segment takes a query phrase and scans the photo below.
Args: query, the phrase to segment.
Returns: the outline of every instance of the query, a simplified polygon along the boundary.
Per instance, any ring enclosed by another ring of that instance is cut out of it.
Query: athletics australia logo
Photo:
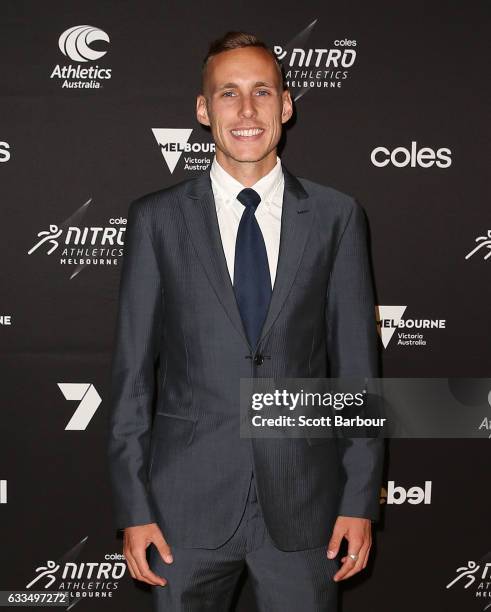
[[[490,600],[486,604],[483,610],[491,609],[491,562],[484,560],[491,555],[489,553],[484,557],[482,562],[468,561],[467,565],[456,568],[456,577],[446,585],[446,589],[451,589],[454,585],[458,584],[462,585],[464,589],[469,589],[472,585],[475,590],[474,596],[479,599]]]
[[[486,236],[480,236],[475,239],[475,242],[478,243],[465,257],[466,260],[470,259],[473,256],[478,253],[483,256],[483,260],[491,259],[491,230],[488,231]]]
[[[109,43],[109,36],[103,30],[87,25],[82,25],[70,28],[61,34],[59,41],[59,47],[62,53],[70,59],[79,62],[95,61],[105,55],[108,51],[97,51],[89,47],[91,42],[98,41],[104,41]]]
[[[91,47],[91,43],[102,41],[106,43],[110,42],[108,34],[101,29],[88,25],[78,25],[65,30],[59,37],[58,46],[62,54],[70,60],[78,63],[78,65],[56,65],[49,78],[60,80],[62,88],[81,89],[98,89],[102,87],[104,80],[110,79],[112,70],[109,68],[96,66],[82,67],[80,64],[96,61],[106,55],[107,50],[96,50]]]

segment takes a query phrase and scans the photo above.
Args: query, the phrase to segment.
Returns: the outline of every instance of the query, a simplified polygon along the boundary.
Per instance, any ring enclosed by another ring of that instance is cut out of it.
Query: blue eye
[[[264,94],[269,95],[269,92],[266,90],[259,90],[258,93],[260,94]]]
[[[228,94],[232,94],[235,93],[231,91],[227,91],[223,93],[222,96],[227,97],[229,97]]]

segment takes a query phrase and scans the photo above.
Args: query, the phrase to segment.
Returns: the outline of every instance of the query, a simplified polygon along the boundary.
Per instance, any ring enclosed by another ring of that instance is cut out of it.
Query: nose
[[[256,111],[253,98],[252,96],[243,96],[241,105],[240,110],[240,116],[248,118],[255,116]]]

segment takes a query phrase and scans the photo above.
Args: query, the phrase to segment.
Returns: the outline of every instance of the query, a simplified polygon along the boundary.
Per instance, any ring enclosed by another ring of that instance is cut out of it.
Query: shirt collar
[[[210,177],[214,191],[225,204],[230,204],[245,187],[225,170],[218,162],[215,155],[214,156],[210,172]],[[265,203],[266,207],[274,203],[274,197],[279,187],[284,179],[281,160],[277,155],[275,166],[264,176],[255,183],[251,188],[258,192],[261,198],[261,202]],[[220,201],[216,202],[218,209],[220,206]]]

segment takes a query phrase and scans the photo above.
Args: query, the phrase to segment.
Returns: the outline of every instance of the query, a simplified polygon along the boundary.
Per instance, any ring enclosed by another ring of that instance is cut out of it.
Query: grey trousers
[[[257,499],[253,476],[243,515],[237,529],[230,539],[217,549],[181,549],[172,547],[174,562],[169,565],[163,562],[155,547],[151,545],[149,553],[149,564],[152,570],[169,581],[164,587],[151,586],[155,612],[229,612],[236,585],[242,572],[247,567],[259,612],[335,612],[337,608],[337,595],[338,585],[332,579],[341,564],[338,560],[329,560],[326,555],[327,543],[320,548],[288,552],[277,549],[269,537]]]

